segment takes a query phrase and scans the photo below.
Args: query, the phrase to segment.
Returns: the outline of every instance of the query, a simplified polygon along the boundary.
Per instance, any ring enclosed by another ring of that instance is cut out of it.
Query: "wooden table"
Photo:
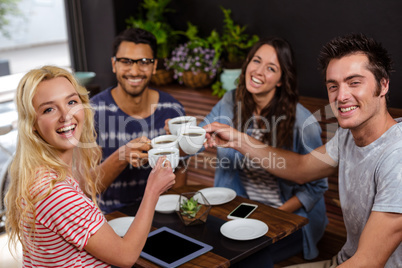
[[[215,247],[213,250],[190,261],[179,267],[228,267],[273,243],[293,233],[308,223],[308,219],[300,216],[282,211],[245,198],[237,196],[233,201],[220,205],[212,206],[207,222],[205,224],[196,226],[184,226],[176,214],[161,214],[156,212],[153,223],[153,228],[158,228],[163,226],[167,226],[189,236],[211,245]],[[248,241],[238,241],[227,238],[220,234],[219,227],[228,220],[227,215],[242,202],[258,204],[258,208],[252,214],[249,218],[261,220],[267,224],[269,228],[268,233],[262,237]],[[107,220],[115,218],[129,215],[134,217],[139,205],[134,205],[106,215]],[[176,194],[197,191],[206,187],[202,185],[188,185],[166,192],[169,194]],[[135,266],[136,267],[158,267],[158,266],[140,257]]]

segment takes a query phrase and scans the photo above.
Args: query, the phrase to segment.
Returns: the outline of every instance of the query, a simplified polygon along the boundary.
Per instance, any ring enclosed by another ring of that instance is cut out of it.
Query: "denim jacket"
[[[328,222],[323,194],[328,188],[327,178],[325,178],[301,185],[279,178],[277,178],[279,183],[281,199],[284,203],[295,194],[303,205],[303,207],[293,213],[305,217],[309,219],[309,223],[302,228],[303,234],[303,251],[305,259],[312,259],[318,256],[318,250],[316,246],[323,233]],[[307,109],[298,102],[296,110],[296,118],[294,126],[293,151],[300,154],[305,154],[322,145],[321,134],[321,129],[317,121]],[[225,158],[225,165],[217,165],[215,173],[214,185],[217,187],[227,187],[235,190],[237,194],[244,197],[248,197],[246,192],[241,182],[239,170],[238,160],[243,158],[242,154],[235,150],[230,148],[218,148],[217,153],[218,163]],[[232,122],[235,90],[226,93],[223,97],[214,107],[208,115],[204,119],[200,126],[206,125],[215,121],[233,126]],[[248,131],[249,136],[251,132]]]

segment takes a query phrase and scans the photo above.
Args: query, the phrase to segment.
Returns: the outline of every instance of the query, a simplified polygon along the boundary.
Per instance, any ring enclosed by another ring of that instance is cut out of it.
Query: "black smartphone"
[[[242,203],[232,211],[227,217],[227,218],[232,219],[238,219],[247,218],[258,206],[258,205],[247,203]]]

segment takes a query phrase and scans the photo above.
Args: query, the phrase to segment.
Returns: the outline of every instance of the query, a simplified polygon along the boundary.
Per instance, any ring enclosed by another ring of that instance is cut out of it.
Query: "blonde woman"
[[[19,117],[18,122],[19,134],[16,153],[10,169],[11,179],[10,187],[6,197],[6,227],[10,237],[10,247],[19,240],[23,247],[23,267],[109,267],[113,265],[121,267],[131,267],[136,261],[146,241],[151,225],[155,207],[160,194],[173,186],[175,177],[169,163],[162,167],[160,160],[149,177],[144,197],[134,221],[124,237],[119,237],[107,223],[103,215],[96,205],[96,198],[99,182],[93,171],[100,161],[101,153],[96,143],[93,121],[93,113],[90,107],[87,90],[81,87],[69,72],[61,68],[50,66],[46,66],[29,72],[23,77],[17,89],[16,102]]]

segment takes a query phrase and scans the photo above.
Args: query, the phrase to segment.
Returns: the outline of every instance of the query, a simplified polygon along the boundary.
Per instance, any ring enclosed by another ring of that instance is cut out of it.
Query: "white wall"
[[[6,50],[21,47],[26,47],[44,44],[63,42],[67,42],[67,30],[64,7],[64,0],[21,0],[19,6],[22,13],[23,13],[23,17],[14,17],[14,18],[9,28],[12,36],[11,39],[4,37],[0,32],[0,50]]]

